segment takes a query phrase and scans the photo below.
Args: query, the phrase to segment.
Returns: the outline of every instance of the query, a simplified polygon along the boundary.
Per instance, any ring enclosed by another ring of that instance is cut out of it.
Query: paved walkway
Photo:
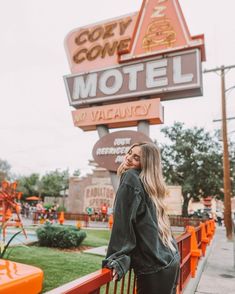
[[[99,229],[109,229],[109,226],[107,222],[97,221],[95,221],[89,222],[87,228],[84,221],[79,222],[81,223],[82,227],[89,229],[89,228],[94,229],[92,228]],[[33,220],[30,218],[28,218],[22,217],[22,221],[24,226],[26,227],[31,226],[38,226],[40,225],[38,221],[37,224],[34,224]],[[72,225],[76,226],[77,222],[76,220],[65,220],[64,223],[66,225]],[[59,222],[56,223],[59,224]]]
[[[82,252],[96,255],[99,255],[105,257],[106,255],[107,250],[107,246],[100,246],[102,247],[98,247],[85,250]]]
[[[212,243],[207,249],[206,256],[201,259],[198,267],[196,277],[190,281],[183,293],[186,294],[235,294],[235,262],[234,241],[227,241],[225,227],[217,227],[216,232],[214,239]]]

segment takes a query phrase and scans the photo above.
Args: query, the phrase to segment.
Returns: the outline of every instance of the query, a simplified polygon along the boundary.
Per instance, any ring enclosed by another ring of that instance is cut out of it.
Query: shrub
[[[53,204],[48,203],[44,203],[43,206],[46,210],[48,210],[52,208],[53,206]]]
[[[63,206],[59,206],[57,209],[58,212],[62,212],[62,211],[66,212],[68,210]]]
[[[36,230],[39,245],[42,246],[48,247],[67,248],[78,247],[86,237],[86,233],[83,231],[79,229],[74,226],[63,226],[46,223],[45,225],[41,227]]]

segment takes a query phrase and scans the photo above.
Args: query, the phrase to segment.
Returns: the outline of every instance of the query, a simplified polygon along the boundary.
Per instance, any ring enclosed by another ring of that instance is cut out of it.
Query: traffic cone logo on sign
[[[195,47],[200,47],[203,52],[202,59],[204,59],[204,43],[203,36],[197,36],[191,37],[179,4],[177,0],[144,0],[140,11],[138,17],[133,34],[130,47],[130,54],[121,54],[119,62],[122,62],[138,58],[141,58],[153,55],[182,50],[186,48]]]

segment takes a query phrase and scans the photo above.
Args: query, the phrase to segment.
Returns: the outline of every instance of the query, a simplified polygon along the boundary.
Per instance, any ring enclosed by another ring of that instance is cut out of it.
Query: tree
[[[79,177],[81,173],[79,169],[75,170],[74,169],[73,176],[75,177]]]
[[[24,176],[20,177],[18,181],[18,185],[17,189],[22,192],[23,192],[23,198],[30,196],[40,196],[40,176],[38,173],[34,173],[28,176]]]
[[[163,144],[161,149],[162,153],[163,172],[167,183],[181,186],[184,200],[183,207],[183,215],[187,215],[188,204],[190,199],[209,196],[222,196],[223,179],[222,148],[217,136],[212,137],[211,135],[202,128],[195,127],[191,129],[186,129],[183,123],[177,122],[171,127],[166,127],[161,130],[169,140],[169,144]]]
[[[60,194],[65,195],[65,191],[68,189],[69,183],[69,171],[67,170],[62,171],[56,170],[54,171],[52,171],[41,177],[43,178],[41,179],[42,185],[42,195],[44,196],[48,196],[59,197],[62,195]]]
[[[10,175],[10,171],[11,167],[9,163],[5,160],[0,159],[0,184],[4,179],[8,179]]]
[[[67,170],[62,171],[56,170],[47,173],[41,177],[40,174],[34,173],[28,176],[24,176],[19,178],[18,183],[18,190],[22,192],[23,192],[23,198],[34,195],[41,197],[42,199],[46,196],[61,197],[61,195],[65,196],[65,192],[68,188],[69,182],[69,171]]]

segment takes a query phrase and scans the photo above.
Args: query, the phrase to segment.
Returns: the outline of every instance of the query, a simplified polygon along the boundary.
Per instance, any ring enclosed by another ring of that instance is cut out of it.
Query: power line
[[[213,122],[218,122],[222,121],[222,119],[214,119]],[[231,120],[235,119],[235,117],[230,117],[225,119],[228,120],[226,121]]]
[[[230,69],[235,68],[235,65],[230,65],[232,66],[224,66],[218,67],[211,69],[206,69],[202,72],[205,73],[207,73],[219,71],[221,72],[223,68],[223,71],[227,70],[225,69]]]

